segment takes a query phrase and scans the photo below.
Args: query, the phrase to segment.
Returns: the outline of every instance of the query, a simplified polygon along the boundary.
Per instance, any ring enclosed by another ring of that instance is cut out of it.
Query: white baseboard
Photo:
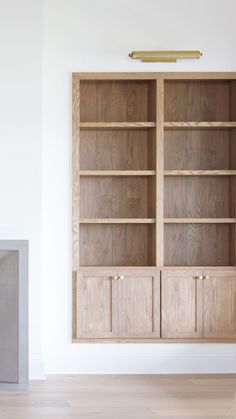
[[[42,380],[45,379],[44,364],[42,359],[34,359],[29,361],[29,378],[32,379]]]
[[[236,373],[236,355],[232,354],[204,354],[166,355],[152,355],[150,356],[136,355],[134,356],[126,355],[102,357],[90,356],[86,357],[84,356],[74,357],[67,359],[54,357],[46,362],[46,374],[184,374],[225,373]]]

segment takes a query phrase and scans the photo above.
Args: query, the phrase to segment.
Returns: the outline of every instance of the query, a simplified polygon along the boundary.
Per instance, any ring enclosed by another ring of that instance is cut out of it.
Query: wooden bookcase
[[[105,341],[184,341],[236,341],[236,73],[73,73],[73,341],[92,341],[101,339]]]
[[[80,198],[79,202],[80,222],[80,242],[79,249],[80,265],[87,266],[156,266],[155,245],[155,230],[156,208],[155,198],[156,170],[155,143],[155,87],[152,81],[132,81],[81,81],[80,90],[81,111],[80,116],[80,154],[79,158],[80,172]]]

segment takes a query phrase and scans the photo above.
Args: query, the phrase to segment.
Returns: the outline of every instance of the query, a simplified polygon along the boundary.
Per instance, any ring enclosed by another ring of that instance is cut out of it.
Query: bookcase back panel
[[[218,130],[166,130],[165,135],[164,164],[165,170],[217,170],[236,169],[236,161],[230,163],[230,150],[236,142],[233,138],[230,130],[226,130],[222,129]]]
[[[80,86],[80,100],[82,104],[81,108],[80,119],[83,122],[88,122],[92,121],[97,122],[145,122],[155,120],[155,113],[152,100],[154,93],[152,87],[155,82],[149,81],[130,81],[81,81]]]
[[[230,202],[234,200],[234,186],[235,182],[234,177],[228,176],[171,176],[165,178],[164,213],[166,217],[178,217],[183,218],[187,217],[200,218],[223,218],[232,217],[236,216],[232,212]]]
[[[81,131],[80,136],[80,170],[155,170],[155,161],[153,157],[155,149],[155,135],[154,130],[147,130],[143,129],[139,130],[127,130],[124,129],[120,130],[95,130]]]
[[[164,120],[176,122],[186,121],[229,121],[231,117],[230,108],[231,81],[167,81],[165,84],[165,101]]]
[[[154,238],[155,230],[154,232],[155,226],[151,225],[140,224],[136,225],[132,224],[118,224],[98,225],[89,224],[87,225],[80,225],[80,266],[155,266],[155,242]]]
[[[221,266],[234,265],[235,263],[234,257],[232,254],[230,244],[235,233],[235,226],[227,224],[173,224],[169,225],[165,225],[164,234],[164,257],[166,266]]]
[[[99,177],[81,177],[80,186],[80,214],[81,218],[155,218],[155,206],[148,205],[155,198],[154,179],[151,177],[145,176],[115,177],[109,176]]]

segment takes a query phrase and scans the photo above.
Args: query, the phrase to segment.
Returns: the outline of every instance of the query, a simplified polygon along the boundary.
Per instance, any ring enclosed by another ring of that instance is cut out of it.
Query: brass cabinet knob
[[[208,279],[207,280],[211,277],[209,275],[205,275],[204,278],[204,279]]]
[[[198,279],[202,280],[204,278],[202,277],[204,276],[200,275],[199,274]]]
[[[120,278],[116,275],[114,276],[113,277],[114,280],[118,280]]]
[[[123,280],[125,278],[122,274],[120,277],[119,275],[119,279]]]

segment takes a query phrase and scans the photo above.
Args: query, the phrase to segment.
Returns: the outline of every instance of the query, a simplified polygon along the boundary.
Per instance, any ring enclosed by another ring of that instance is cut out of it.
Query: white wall
[[[192,71],[209,70],[236,71],[235,26],[236,4],[235,0],[115,0],[44,0],[43,81],[43,327],[43,338],[45,369],[47,373],[112,372],[120,373],[125,372],[236,372],[236,345],[182,345],[109,344],[71,345],[71,133],[71,71]],[[144,64],[130,60],[127,54],[133,49],[200,49],[204,54],[200,61],[181,62],[174,64]]]
[[[0,7],[0,144],[0,239],[29,239],[29,293],[30,299],[29,308],[30,316],[29,320],[30,338],[30,375],[39,377],[42,373],[42,363],[41,304],[41,131],[41,6],[40,1],[24,0],[0,0]]]

